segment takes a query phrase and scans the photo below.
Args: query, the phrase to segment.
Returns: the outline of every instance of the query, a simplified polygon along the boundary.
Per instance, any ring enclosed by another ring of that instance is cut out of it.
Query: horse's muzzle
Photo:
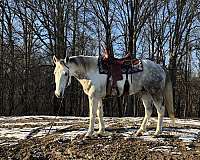
[[[58,98],[63,98],[63,96],[61,95],[62,94],[55,91],[55,96]]]

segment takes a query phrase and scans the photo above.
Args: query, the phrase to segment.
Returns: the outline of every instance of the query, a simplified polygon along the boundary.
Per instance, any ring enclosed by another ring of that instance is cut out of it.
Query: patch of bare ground
[[[161,141],[143,141],[139,139],[131,138],[126,139],[122,136],[118,135],[114,135],[111,137],[103,138],[105,137],[98,137],[90,139],[84,140],[83,139],[82,135],[73,140],[65,139],[56,134],[53,134],[39,138],[35,138],[24,140],[20,140],[17,145],[5,146],[0,146],[0,155],[1,159],[21,159],[26,160],[33,159],[40,159],[44,160],[51,159],[57,159],[61,160],[72,159],[89,159],[110,160],[135,159],[142,160],[152,160],[177,159],[200,160],[200,141],[198,140],[197,142],[188,144],[177,140],[171,142],[167,141],[159,142]]]

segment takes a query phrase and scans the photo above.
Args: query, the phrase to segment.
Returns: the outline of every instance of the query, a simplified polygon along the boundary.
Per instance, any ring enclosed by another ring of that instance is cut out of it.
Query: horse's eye
[[[68,76],[68,73],[66,72],[63,73],[65,74],[63,75]]]

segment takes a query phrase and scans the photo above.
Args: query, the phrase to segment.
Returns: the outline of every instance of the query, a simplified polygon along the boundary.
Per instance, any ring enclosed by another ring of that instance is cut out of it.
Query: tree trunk
[[[4,58],[3,60],[4,54],[4,9],[2,7],[4,7],[4,0],[2,0],[1,14],[1,31],[0,46],[1,47],[0,50],[0,89],[1,87],[0,92],[0,115],[1,115],[5,112],[4,109],[4,76],[3,65],[4,61],[3,63]]]

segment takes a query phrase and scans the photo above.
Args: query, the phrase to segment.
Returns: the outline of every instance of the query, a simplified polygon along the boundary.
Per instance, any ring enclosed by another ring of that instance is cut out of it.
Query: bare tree
[[[105,33],[105,45],[107,50],[110,55],[110,57],[114,57],[112,42],[112,25],[115,12],[114,10],[111,10],[111,5],[113,4],[109,1],[105,0],[97,1],[93,1],[93,2],[90,0],[90,4],[92,5],[93,11],[93,12],[97,17],[103,25]]]

